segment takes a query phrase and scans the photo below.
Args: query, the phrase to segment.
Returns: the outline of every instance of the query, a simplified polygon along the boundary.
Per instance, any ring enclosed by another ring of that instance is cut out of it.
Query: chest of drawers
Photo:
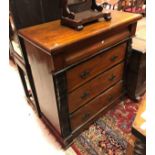
[[[59,20],[19,30],[19,35],[25,48],[24,52],[26,53],[32,73],[41,112],[41,117],[54,134],[65,147],[69,146],[75,137],[90,125],[90,124],[111,107],[118,102],[125,93],[125,85],[126,66],[131,45],[131,37],[135,35],[137,21],[142,16],[133,14],[114,11],[112,13],[112,20],[108,22],[100,21],[87,26],[81,31],[77,31],[60,25],[60,21]]]

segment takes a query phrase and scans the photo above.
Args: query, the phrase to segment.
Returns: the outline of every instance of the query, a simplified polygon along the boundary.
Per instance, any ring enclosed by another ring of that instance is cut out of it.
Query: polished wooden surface
[[[126,43],[124,43],[112,49],[97,56],[95,58],[88,61],[79,65],[76,67],[70,70],[66,73],[68,84],[68,90],[69,92],[76,88],[82,84],[89,80],[98,74],[113,66],[121,61],[125,58],[126,47]],[[103,62],[104,60],[104,64]]]
[[[136,49],[133,49],[129,60],[128,66],[127,81],[128,85],[127,86],[128,96],[131,98],[135,100],[137,100],[145,93],[146,89],[146,53],[143,51],[139,51],[139,47],[136,51]],[[132,82],[131,80],[132,78]]]
[[[83,85],[68,95],[68,97],[69,111],[72,112],[74,111],[81,106],[92,99],[105,90],[123,78],[124,63],[122,63],[118,65],[112,68],[112,69],[105,72],[100,75],[89,81],[84,85]],[[74,103],[73,101],[74,99]]]
[[[104,108],[105,108],[121,95],[121,94],[123,90],[122,86],[122,82],[118,83],[113,87],[108,90],[90,102],[82,108],[78,110],[71,115],[71,126],[72,130],[76,129],[77,128],[84,123],[93,117],[101,110]]]
[[[146,96],[145,99],[142,100],[139,107],[138,111],[136,115],[136,117],[133,123],[133,126],[132,127],[141,134],[146,137]],[[143,116],[144,114],[144,118]]]
[[[58,115],[57,110],[57,105],[55,95],[54,85],[52,77],[50,72],[52,65],[51,58],[43,52],[38,49],[31,44],[27,42],[25,42],[25,44],[29,61],[32,70],[32,74],[34,79],[34,83],[36,88],[36,92],[38,96],[39,104],[41,111],[44,114],[57,130],[60,134],[60,127]],[[51,112],[51,107],[53,110],[53,112]],[[31,52],[32,51],[34,52]]]
[[[67,65],[71,64],[77,61],[90,55],[92,55],[98,51],[103,50],[101,49],[106,48],[110,46],[111,45],[118,43],[120,41],[121,41],[130,36],[130,31],[126,28],[127,29],[122,29],[115,31],[113,31],[110,33],[98,36],[94,37],[96,38],[89,39],[89,43],[88,41],[84,44],[80,44],[81,46],[76,46],[76,50],[74,45],[74,49],[71,48],[71,49],[67,51],[70,51],[70,52],[66,52],[64,56],[64,60],[66,64]],[[73,49],[74,51],[75,52],[71,52]],[[119,34],[118,32],[119,30]],[[82,48],[80,47],[82,46]],[[89,49],[88,47],[89,45]]]
[[[54,55],[53,53],[53,63],[54,67],[53,69],[54,71],[59,70],[65,67],[69,66],[73,64],[78,63],[84,60],[89,59],[99,54],[99,53],[103,53],[103,49],[105,52],[112,44],[115,48],[115,46],[121,43],[124,43],[126,39],[130,37],[132,35],[131,32],[130,27],[131,29],[134,25],[132,24],[128,27],[118,28],[106,33],[102,34],[96,35],[88,39],[86,39],[83,41],[81,41],[66,47],[60,52],[57,51]]]
[[[101,33],[104,33],[113,29],[117,27],[125,25],[125,24],[128,25],[135,22],[142,17],[141,15],[128,13],[121,12],[117,11],[113,11],[112,14],[112,20],[108,22],[102,21],[86,26],[82,31],[78,32],[67,27],[63,26],[60,25],[60,20],[39,25],[24,29],[23,29],[19,31],[19,35],[28,40],[33,42],[37,46],[39,46],[44,49],[47,50],[48,53],[52,53],[54,50],[63,48],[65,46],[70,45],[77,42],[88,38]]]

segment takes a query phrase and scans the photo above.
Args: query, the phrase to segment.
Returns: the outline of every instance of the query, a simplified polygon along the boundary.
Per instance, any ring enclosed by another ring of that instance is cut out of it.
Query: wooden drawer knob
[[[91,73],[87,70],[86,70],[84,71],[80,74],[80,76],[82,79],[86,79],[89,75]]]
[[[90,113],[85,113],[82,117],[82,121],[86,121],[90,116]]]
[[[88,92],[84,92],[81,97],[81,99],[85,99],[91,94]]]
[[[109,95],[111,96],[108,96],[108,100],[110,103],[113,99],[113,96]]]
[[[119,57],[117,56],[112,56],[110,60],[113,62]]]
[[[116,77],[113,73],[109,79],[109,81],[113,81]]]

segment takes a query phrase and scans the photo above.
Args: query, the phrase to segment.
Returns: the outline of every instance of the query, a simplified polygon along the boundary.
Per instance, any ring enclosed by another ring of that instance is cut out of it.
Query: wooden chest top
[[[112,20],[107,22],[103,20],[99,22],[96,22],[92,24],[85,26],[85,28],[81,31],[77,31],[73,29],[63,26],[60,24],[60,20],[58,20],[39,25],[26,28],[19,30],[19,35],[26,40],[27,40],[40,47],[47,51],[50,55],[51,54],[57,50],[65,47],[74,43],[76,43],[83,40],[108,31],[113,29],[114,28],[135,22],[142,17],[141,15],[117,11],[112,11]]]

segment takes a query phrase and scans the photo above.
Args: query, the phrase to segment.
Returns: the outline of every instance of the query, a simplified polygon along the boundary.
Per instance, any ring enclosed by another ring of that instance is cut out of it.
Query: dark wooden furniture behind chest
[[[146,89],[146,53],[145,40],[144,40],[140,38],[136,38],[136,36],[133,40],[132,48],[132,52],[130,57],[129,60],[128,66],[127,79],[127,84],[128,82],[127,88],[128,96],[132,99],[136,100],[140,99],[140,95],[141,96],[145,93]]]
[[[9,46],[10,44],[9,50],[9,54],[10,58],[12,58],[16,65],[22,82],[25,93],[25,96],[27,100],[33,107],[40,117],[40,109],[38,104],[38,100],[34,85],[33,79],[30,67],[28,62],[27,55],[23,49],[23,45],[19,37],[18,36],[18,31],[19,29],[34,25],[39,24],[58,19],[60,18],[60,13],[61,11],[59,7],[59,0],[52,1],[50,0],[9,0],[9,40],[10,38]]]
[[[65,26],[61,26],[60,20],[55,21],[31,27],[20,30],[19,33],[27,54],[29,63],[31,68],[41,113],[41,116],[48,126],[59,139],[63,146],[68,146],[79,133],[87,127],[110,107],[118,102],[125,93],[125,70],[131,43],[131,37],[135,35],[137,21],[142,16],[133,14],[114,11],[112,13],[112,20],[108,22],[102,21],[86,26],[83,31],[78,32]]]

